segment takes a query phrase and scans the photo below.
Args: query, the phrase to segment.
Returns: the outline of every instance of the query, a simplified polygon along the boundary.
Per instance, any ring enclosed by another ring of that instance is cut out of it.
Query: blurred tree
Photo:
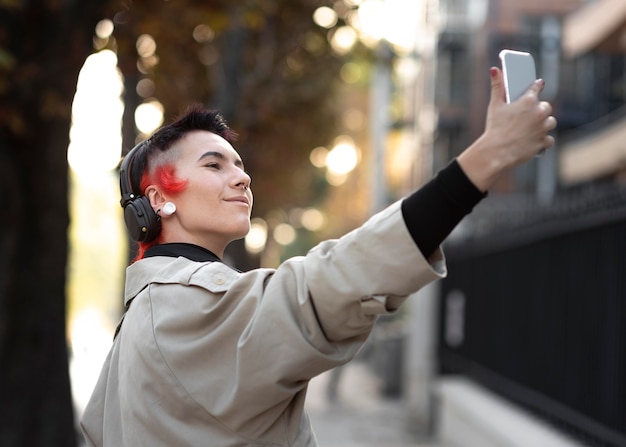
[[[312,187],[314,174],[307,163],[310,149],[327,144],[335,133],[337,107],[333,94],[341,61],[330,51],[324,30],[318,29],[310,17],[322,0],[248,0],[239,3],[226,0],[129,1],[97,0],[78,2],[0,0],[0,180],[4,202],[0,215],[0,446],[71,446],[76,444],[68,369],[68,357],[65,322],[65,273],[67,253],[68,202],[67,158],[72,101],[80,68],[92,50],[94,25],[103,17],[113,18],[115,34],[104,42],[95,41],[97,48],[113,47],[117,52],[125,84],[124,146],[127,151],[135,142],[134,109],[146,96],[154,96],[164,105],[167,122],[194,101],[221,109],[240,137],[237,147],[254,179],[255,213],[261,216],[276,207],[288,207],[317,200],[321,189]],[[139,37],[149,34],[158,45],[151,55],[136,46]],[[153,88],[137,88],[140,81],[151,80]]]
[[[3,201],[0,218],[0,446],[68,446],[77,445],[68,371],[68,351],[65,321],[65,263],[67,255],[68,195],[67,152],[72,101],[80,68],[91,51],[94,26],[103,15],[102,6],[106,1],[72,2],[0,0],[0,182]]]

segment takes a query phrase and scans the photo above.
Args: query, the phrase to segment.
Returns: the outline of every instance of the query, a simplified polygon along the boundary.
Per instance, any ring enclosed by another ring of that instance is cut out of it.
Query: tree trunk
[[[94,26],[101,17],[103,1],[75,2],[49,2],[30,1],[11,10],[0,8],[0,116],[0,181],[3,203],[0,215],[0,446],[74,446],[77,442],[68,369],[68,349],[66,331],[65,269],[67,256],[68,192],[67,152],[72,104],[78,73],[86,57],[91,53]]]

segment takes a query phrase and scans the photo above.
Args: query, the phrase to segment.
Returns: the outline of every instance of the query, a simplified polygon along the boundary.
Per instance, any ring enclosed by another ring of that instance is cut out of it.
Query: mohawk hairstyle
[[[237,139],[237,135],[227,124],[224,118],[219,111],[206,109],[202,104],[194,104],[187,109],[177,120],[157,131],[150,139],[150,145],[158,148],[162,151],[166,151],[169,147],[180,139],[189,132],[195,130],[202,130],[212,132],[223,138],[231,144]]]

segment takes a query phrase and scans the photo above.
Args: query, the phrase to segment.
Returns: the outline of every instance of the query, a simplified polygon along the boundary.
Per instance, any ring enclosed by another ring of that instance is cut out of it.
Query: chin
[[[246,227],[241,229],[241,231],[239,231],[233,235],[233,240],[237,240],[242,239],[246,237],[250,230],[250,226],[249,223]]]

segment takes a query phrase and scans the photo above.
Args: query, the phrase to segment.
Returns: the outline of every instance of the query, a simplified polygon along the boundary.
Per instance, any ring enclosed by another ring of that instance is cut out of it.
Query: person
[[[538,99],[544,82],[537,80],[520,100],[506,104],[501,70],[495,67],[490,70],[492,86],[484,133],[419,190],[391,205],[339,239],[324,241],[303,256],[289,259],[275,269],[260,268],[243,273],[221,262],[226,245],[248,233],[253,202],[249,176],[232,144],[235,136],[218,112],[195,107],[133,149],[123,160],[120,179],[125,217],[131,236],[140,241],[138,258],[127,268],[124,301],[127,310],[81,421],[81,428],[89,446],[317,446],[316,438],[304,407],[308,381],[321,373],[350,361],[365,341],[378,316],[395,312],[409,294],[446,275],[445,259],[440,246],[450,232],[483,199],[498,176],[552,146],[554,141],[549,132],[557,125],[550,104]]]

